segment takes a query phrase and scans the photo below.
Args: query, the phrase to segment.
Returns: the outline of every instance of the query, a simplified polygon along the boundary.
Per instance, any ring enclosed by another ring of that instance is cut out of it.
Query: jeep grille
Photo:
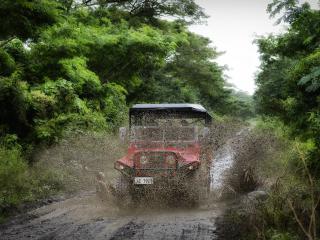
[[[155,170],[153,171],[162,170],[175,170],[177,166],[177,158],[175,154],[170,152],[144,152],[137,154],[135,158],[135,167],[136,169],[145,170]]]

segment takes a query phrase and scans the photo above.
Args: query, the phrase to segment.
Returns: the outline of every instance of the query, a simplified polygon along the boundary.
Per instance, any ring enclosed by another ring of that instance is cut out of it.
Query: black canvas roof
[[[135,110],[187,110],[199,112],[207,112],[207,111],[202,105],[198,104],[136,104],[130,109]]]
[[[163,112],[186,112],[193,113],[199,116],[200,117],[206,118],[207,121],[211,121],[212,117],[211,116],[208,112],[202,105],[198,104],[185,104],[187,103],[179,104],[170,104],[167,103],[163,104],[137,104],[131,107],[130,110],[130,115],[132,114],[144,112],[158,112],[156,113]]]

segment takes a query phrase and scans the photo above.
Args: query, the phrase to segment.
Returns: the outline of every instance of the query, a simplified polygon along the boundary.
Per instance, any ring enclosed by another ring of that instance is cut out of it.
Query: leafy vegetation
[[[262,63],[256,81],[258,87],[254,97],[257,112],[264,117],[264,123],[257,126],[275,134],[285,144],[277,161],[272,162],[281,172],[274,170],[272,175],[278,178],[270,192],[270,196],[266,202],[257,208],[253,215],[257,230],[252,235],[252,239],[309,239],[315,240],[319,234],[319,226],[317,222],[319,218],[319,172],[320,146],[319,103],[320,85],[319,63],[320,11],[313,9],[306,3],[301,5],[295,0],[284,1],[274,0],[267,9],[272,17],[282,15],[277,22],[285,22],[288,26],[287,31],[282,34],[259,37],[256,41],[259,48]]]
[[[255,150],[254,153],[261,152],[249,163],[250,167],[255,169],[253,176],[260,181],[260,189],[267,189],[267,198],[263,199],[253,198],[249,197],[235,209],[230,209],[225,216],[226,220],[232,224],[235,230],[223,234],[234,236],[241,239],[316,239],[319,233],[318,222],[318,202],[320,190],[319,180],[315,177],[311,175],[311,172],[306,163],[308,152],[313,148],[312,143],[290,138],[291,133],[290,128],[281,121],[272,117],[265,117],[257,120],[251,139],[264,139],[262,146]],[[241,165],[246,166],[248,161]],[[248,159],[252,160],[249,155]]]
[[[262,60],[261,70],[257,78],[258,89],[255,96],[258,112],[264,114],[278,117],[291,128],[292,136],[297,136],[311,141],[315,144],[315,148],[308,159],[309,163],[315,174],[318,174],[318,165],[319,154],[318,150],[320,146],[319,137],[319,111],[320,107],[319,102],[320,81],[319,66],[320,61],[319,46],[318,40],[320,35],[319,26],[320,14],[319,10],[313,10],[307,3],[300,6],[294,1],[283,5],[283,2],[278,1],[278,4],[269,5],[272,15],[284,7],[288,9],[282,19],[290,25],[287,32],[278,36],[271,36],[263,37],[257,40]]]
[[[2,222],[6,216],[10,215],[10,211],[15,209],[15,207],[22,203],[28,202],[32,202],[58,192],[65,188],[61,180],[61,173],[47,168],[42,168],[36,167],[30,168],[23,157],[22,147],[16,143],[16,137],[7,135],[6,142],[7,147],[2,146],[5,144],[0,145],[0,222]]]

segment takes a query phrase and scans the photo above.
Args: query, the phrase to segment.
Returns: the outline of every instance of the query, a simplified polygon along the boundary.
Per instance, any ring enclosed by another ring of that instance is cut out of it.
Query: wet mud
[[[212,184],[211,188],[213,193],[211,200],[199,207],[191,208],[175,207],[177,208],[146,208],[143,203],[138,207],[131,209],[121,209],[112,202],[103,202],[97,198],[95,192],[86,190],[74,197],[47,205],[15,217],[4,224],[0,225],[0,240],[29,239],[62,239],[66,240],[71,239],[77,239],[81,240],[90,239],[199,239],[218,239],[217,228],[217,220],[222,216],[224,211],[231,205],[225,201],[219,200],[219,192],[223,187],[224,174],[232,165],[233,154],[227,142],[227,145],[221,147],[216,153],[211,170]]]
[[[20,216],[1,226],[0,231],[0,239],[89,239],[216,239],[216,233],[215,221],[225,206],[221,203],[212,204],[210,207],[193,209],[144,209],[140,208],[129,211],[121,210],[114,206],[103,203],[97,199],[94,192],[88,192],[80,196],[63,201],[45,206]]]

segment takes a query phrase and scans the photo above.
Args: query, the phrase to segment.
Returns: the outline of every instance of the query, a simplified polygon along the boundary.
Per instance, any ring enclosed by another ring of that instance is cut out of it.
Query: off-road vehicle
[[[124,157],[115,162],[115,169],[119,170],[121,175],[117,182],[115,189],[121,199],[127,191],[134,201],[149,192],[153,192],[159,199],[161,194],[168,196],[168,190],[171,194],[170,198],[177,199],[187,199],[191,202],[196,202],[207,197],[210,186],[210,174],[209,170],[212,157],[212,153],[208,143],[209,129],[212,118],[205,108],[197,104],[138,104],[130,108],[129,117],[129,129],[123,128],[120,129],[120,135],[124,140],[127,135],[129,141],[129,145],[127,153]]]

